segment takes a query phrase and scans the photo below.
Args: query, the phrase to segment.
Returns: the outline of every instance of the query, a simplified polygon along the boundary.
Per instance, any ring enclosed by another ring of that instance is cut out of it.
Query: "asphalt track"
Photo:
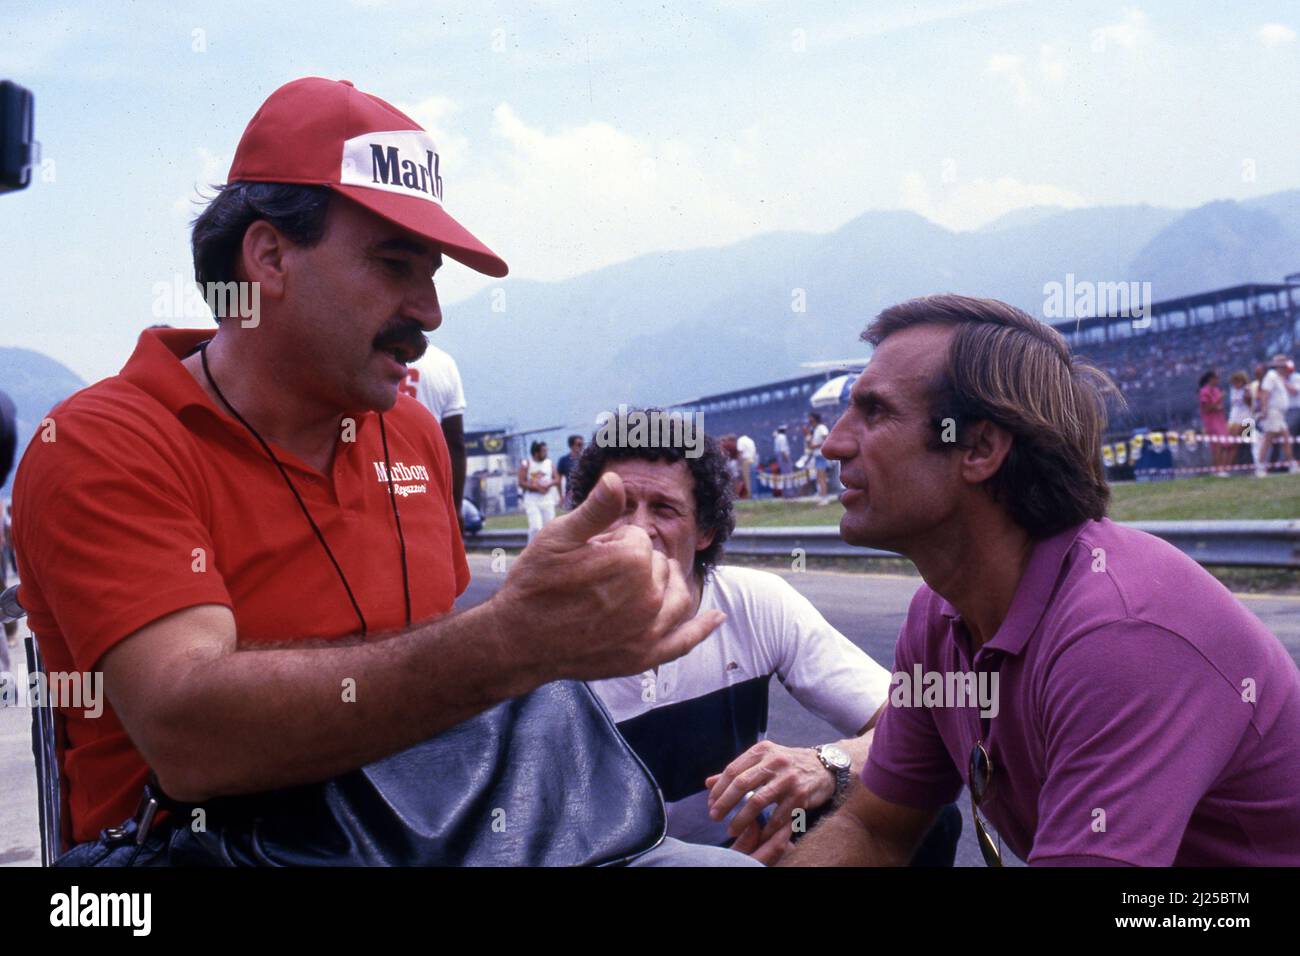
[[[915,577],[814,570],[778,572],[813,602],[833,625],[882,664],[891,668],[896,638],[911,597],[919,583]],[[39,865],[34,768],[30,747],[30,711],[22,708],[0,708],[0,865]],[[807,713],[785,692],[778,681],[772,681],[769,735],[776,742],[791,745],[813,745],[839,736],[821,720]],[[1300,665],[1300,596],[1240,596],[1244,603],[1282,640],[1294,660]],[[457,606],[462,610],[488,598],[499,586],[505,575],[493,571],[487,555],[470,554],[473,581]],[[957,861],[958,865],[983,866],[969,821],[969,798],[964,793],[959,802],[963,812],[964,826]],[[14,670],[23,681],[21,644],[14,656]]]

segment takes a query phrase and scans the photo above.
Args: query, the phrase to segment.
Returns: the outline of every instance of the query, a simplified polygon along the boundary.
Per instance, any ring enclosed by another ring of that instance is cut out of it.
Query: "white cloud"
[[[1297,35],[1295,30],[1283,24],[1275,23],[1271,23],[1263,25],[1258,32],[1258,38],[1265,46],[1272,47],[1295,41]]]
[[[480,148],[477,161],[457,180],[459,200],[447,202],[450,213],[512,263],[512,273],[529,278],[550,280],[565,278],[655,250],[691,248],[729,243],[772,228],[772,224],[754,213],[754,203],[736,196],[728,172],[755,161],[760,134],[747,132],[735,146],[707,156],[682,139],[655,141],[638,138],[604,121],[549,130],[532,124],[504,102],[494,110],[493,141]],[[453,300],[485,284],[451,268],[440,280],[446,300]]]
[[[457,171],[466,167],[470,161],[470,148],[468,139],[464,135],[450,131],[454,128],[447,125],[447,121],[459,111],[459,105],[447,96],[431,96],[415,102],[396,101],[393,105],[412,119],[431,134],[438,149],[440,160],[450,171]]]
[[[1107,45],[1114,44],[1131,50],[1150,36],[1147,26],[1147,18],[1144,12],[1136,8],[1125,9],[1122,19],[1118,22],[1105,25],[1093,31],[1093,48],[1099,52],[1104,51]]]
[[[1018,106],[1025,107],[1033,103],[1035,99],[1024,71],[1024,58],[1018,55],[999,53],[990,56],[987,66],[987,71],[995,75],[1005,76],[1008,80]]]
[[[1013,210],[1046,205],[1074,208],[1087,205],[1087,201],[1077,193],[1054,185],[1024,183],[1008,176],[992,180],[980,178],[945,184],[936,195],[921,172],[911,171],[902,178],[901,203],[903,207],[918,213],[933,222],[955,231],[973,230]]]

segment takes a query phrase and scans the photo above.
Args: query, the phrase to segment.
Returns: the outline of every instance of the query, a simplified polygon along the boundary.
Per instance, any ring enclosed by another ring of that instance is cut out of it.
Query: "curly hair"
[[[671,465],[678,461],[685,461],[693,480],[696,528],[701,535],[713,532],[711,544],[695,553],[694,571],[702,577],[713,569],[721,557],[725,543],[735,528],[733,505],[734,493],[726,461],[717,440],[704,435],[702,452],[696,457],[688,457],[686,445],[677,443],[648,447],[633,447],[597,444],[597,433],[587,445],[569,476],[568,505],[575,508],[584,501],[611,462],[636,459]],[[659,409],[645,409],[647,414]]]

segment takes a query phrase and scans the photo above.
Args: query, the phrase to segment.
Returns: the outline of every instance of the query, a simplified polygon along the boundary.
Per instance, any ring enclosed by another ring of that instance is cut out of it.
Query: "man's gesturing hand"
[[[695,599],[684,570],[676,562],[655,551],[645,531],[630,525],[608,530],[623,514],[626,496],[618,474],[605,473],[580,507],[548,524],[515,562],[502,588],[490,601],[502,647],[542,682],[563,678],[589,680],[638,673],[687,653],[726,618],[719,610],[696,615]]]
[[[770,865],[778,860],[790,844],[792,815],[795,809],[813,810],[834,797],[835,781],[811,748],[790,748],[762,740],[739,756],[720,773],[707,779],[709,812],[712,819],[721,820],[748,794],[752,793],[728,826],[728,834],[737,838],[732,848]],[[760,827],[758,819],[764,808],[773,805],[774,810],[765,826]]]

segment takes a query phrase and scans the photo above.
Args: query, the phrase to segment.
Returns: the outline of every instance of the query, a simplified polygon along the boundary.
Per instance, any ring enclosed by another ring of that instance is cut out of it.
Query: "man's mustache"
[[[374,339],[373,348],[386,351],[396,348],[404,350],[408,354],[407,363],[417,361],[425,354],[428,344],[423,331],[419,325],[406,321],[396,321],[384,327]]]

